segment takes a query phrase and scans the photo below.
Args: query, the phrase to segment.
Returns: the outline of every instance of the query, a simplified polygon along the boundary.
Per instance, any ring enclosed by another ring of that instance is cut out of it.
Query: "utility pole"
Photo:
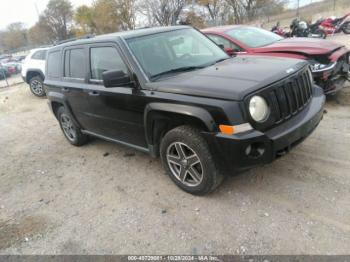
[[[297,15],[296,13],[297,17],[299,17],[299,10],[300,4],[300,0],[297,0]]]

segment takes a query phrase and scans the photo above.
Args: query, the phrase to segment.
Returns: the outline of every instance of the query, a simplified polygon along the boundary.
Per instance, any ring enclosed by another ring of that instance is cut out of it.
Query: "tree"
[[[47,24],[47,25],[51,30],[56,40],[65,40],[71,36],[72,23],[73,15],[73,9],[72,5],[69,0],[50,0],[42,16],[41,15],[42,22]]]
[[[150,26],[156,24],[162,26],[176,25],[179,19],[181,13],[188,2],[188,0],[144,0],[139,6],[139,11],[148,18],[148,22]]]
[[[287,0],[225,0],[228,6],[230,6],[234,14],[235,19],[235,23],[242,23],[246,21],[251,21],[257,17],[262,15],[267,16],[283,11],[286,1]]]
[[[15,22],[7,26],[7,27],[5,31],[1,33],[0,37],[1,41],[0,44],[2,47],[2,49],[9,51],[17,49],[26,45],[27,43],[26,29],[24,27],[23,23],[19,22]]]
[[[119,18],[122,31],[123,30],[131,30],[135,28],[136,12],[136,5],[135,0],[117,0],[117,2],[119,13]]]
[[[182,20],[181,20],[180,24],[185,25],[189,25],[199,29],[205,28],[205,21],[202,16],[198,15],[196,12],[192,11],[189,12],[188,11]]]
[[[218,20],[220,13],[221,11],[222,13],[223,1],[221,0],[198,0],[198,4],[204,6],[207,10],[208,11],[212,21],[215,23],[213,24],[218,24]]]
[[[74,18],[80,32],[87,33],[95,33],[99,34],[108,33],[124,30],[134,29],[135,25],[135,0],[97,0],[93,2],[91,7],[84,5],[77,8]]]
[[[38,22],[28,30],[27,34],[28,40],[31,45],[40,45],[49,44],[53,43],[56,38],[53,31],[52,30],[46,22],[46,21],[41,15]]]
[[[79,32],[82,34],[92,34],[96,33],[97,29],[96,25],[93,18],[93,10],[92,8],[85,5],[79,6],[76,10],[74,17],[75,22],[76,22],[79,27]]]
[[[119,31],[119,27],[118,6],[116,1],[112,0],[98,0],[94,2],[93,3],[92,7],[93,11],[92,16],[94,23],[96,27],[96,31],[98,34],[109,33]]]

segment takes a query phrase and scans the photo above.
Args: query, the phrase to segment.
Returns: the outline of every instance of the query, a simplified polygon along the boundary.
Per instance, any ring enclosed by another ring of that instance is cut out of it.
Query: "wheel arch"
[[[81,126],[79,122],[77,120],[67,100],[63,94],[56,92],[52,92],[52,91],[48,93],[49,102],[48,102],[51,109],[55,117],[57,118],[57,111],[60,106],[61,106],[65,107],[67,111],[72,118],[73,122],[80,128],[81,128]]]
[[[45,78],[44,73],[39,69],[33,69],[29,68],[26,73],[26,82],[29,84],[31,78],[36,77],[34,76],[39,76],[44,80]]]
[[[181,125],[192,125],[206,132],[215,132],[217,129],[216,124],[209,112],[202,108],[198,107],[178,104],[160,103],[152,103],[148,105],[147,104],[144,115],[145,136],[150,149],[151,154],[154,156],[159,156],[159,146],[161,139],[165,134],[165,133],[174,128]]]

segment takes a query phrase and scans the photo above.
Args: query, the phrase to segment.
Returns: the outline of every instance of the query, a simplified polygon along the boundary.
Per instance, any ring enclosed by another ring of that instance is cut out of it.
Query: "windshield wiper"
[[[180,72],[184,72],[199,69],[201,69],[207,66],[183,66],[185,67],[181,67],[168,70],[151,76],[151,79],[154,80],[155,80],[162,76],[174,73]]]
[[[232,57],[226,57],[228,58],[224,58],[216,60],[212,65],[216,64],[223,61],[230,59]]]

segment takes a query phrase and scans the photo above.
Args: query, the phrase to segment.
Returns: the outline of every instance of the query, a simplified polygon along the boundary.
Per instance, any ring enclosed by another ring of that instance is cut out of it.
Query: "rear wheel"
[[[168,132],[162,140],[160,148],[160,153],[163,165],[170,177],[176,185],[186,192],[196,195],[204,195],[216,189],[220,185],[224,178],[224,176],[217,167],[212,155],[209,150],[208,144],[197,129],[189,126],[180,126]]]
[[[31,92],[36,96],[40,97],[44,97],[46,94],[44,89],[43,80],[41,76],[34,76],[29,80],[29,84]]]
[[[87,135],[83,134],[78,126],[75,124],[70,115],[62,105],[57,111],[57,118],[59,122],[61,128],[64,134],[67,139],[72,145],[79,146],[83,145],[87,142],[88,138]]]

